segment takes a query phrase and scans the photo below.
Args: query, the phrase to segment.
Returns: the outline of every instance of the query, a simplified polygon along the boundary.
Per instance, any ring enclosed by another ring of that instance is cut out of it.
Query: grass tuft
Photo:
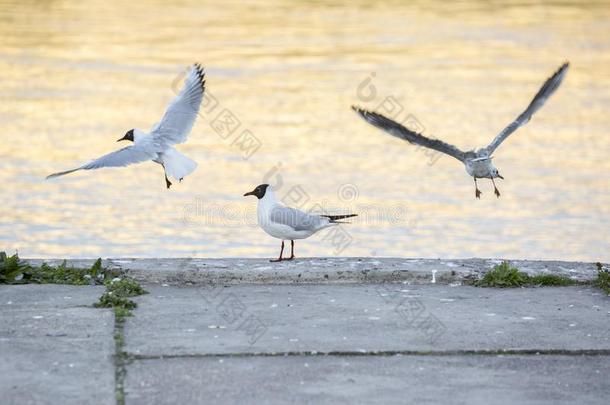
[[[29,267],[21,263],[19,259],[17,254],[10,256],[9,258],[3,250],[0,254],[0,284],[7,284],[19,282],[23,278],[23,274]]]
[[[604,269],[603,265],[599,262],[595,265],[597,265],[598,273],[597,277],[594,281],[593,284],[597,287],[601,289],[605,292],[610,295],[610,272],[608,269]]]
[[[116,278],[105,283],[108,292],[113,292],[114,294],[126,297],[132,297],[142,295],[147,293],[145,289],[136,281],[132,279],[128,278]]]
[[[137,304],[129,298],[141,295],[148,293],[138,282],[132,279],[126,278],[121,279],[117,278],[106,282],[106,292],[100,297],[98,302],[93,305],[97,307],[108,308],[113,308],[118,321],[122,321],[126,317],[131,315],[131,311],[137,307]]]
[[[107,280],[111,279],[117,276],[119,272],[102,268],[102,263],[101,258],[98,258],[91,268],[86,269],[80,268],[68,267],[65,260],[62,264],[55,266],[51,266],[45,263],[38,267],[32,266],[27,263],[20,260],[17,254],[8,257],[5,252],[0,252],[0,284],[27,284],[31,283],[40,284],[60,284],[79,285],[102,284]]]
[[[529,276],[529,284],[539,286],[567,286],[576,284],[577,282],[573,280],[568,277],[554,274],[540,274],[533,276]]]
[[[482,287],[509,288],[532,286],[565,286],[577,284],[578,282],[568,277],[554,274],[539,274],[534,276],[530,276],[526,273],[518,270],[516,267],[512,267],[509,263],[505,261],[498,265],[488,272],[479,280],[474,283],[475,286]]]
[[[479,280],[475,282],[475,286],[484,287],[494,287],[501,288],[520,287],[526,285],[528,281],[528,275],[514,267],[511,267],[506,261],[498,265],[488,272]]]

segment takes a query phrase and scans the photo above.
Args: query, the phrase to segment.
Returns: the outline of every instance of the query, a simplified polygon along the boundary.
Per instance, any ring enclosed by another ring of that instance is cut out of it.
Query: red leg
[[[282,239],[281,245],[281,249],[280,254],[278,259],[274,260],[270,260],[270,262],[279,262],[283,260],[282,256],[284,248],[284,242]]]

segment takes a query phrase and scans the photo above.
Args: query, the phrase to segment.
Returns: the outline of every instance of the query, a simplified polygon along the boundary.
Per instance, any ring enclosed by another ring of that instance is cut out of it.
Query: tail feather
[[[348,218],[357,216],[357,214],[349,214],[345,215],[322,215],[320,216],[328,218],[330,221],[330,223],[348,223],[346,222],[340,222],[337,220]]]
[[[59,177],[64,175],[72,173],[81,169],[82,168],[75,168],[77,169],[73,169],[65,171],[54,173],[46,177],[47,180],[53,178]]]
[[[182,180],[182,178],[193,172],[197,166],[197,163],[188,157],[183,154],[179,152],[175,149],[171,148],[163,153],[162,160],[167,174],[177,180]]]

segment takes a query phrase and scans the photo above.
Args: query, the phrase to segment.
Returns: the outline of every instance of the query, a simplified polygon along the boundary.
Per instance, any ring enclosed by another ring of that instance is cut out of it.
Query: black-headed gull
[[[294,259],[294,240],[307,238],[320,230],[343,223],[337,220],[358,216],[357,214],[339,215],[319,215],[307,213],[294,208],[288,207],[277,200],[271,187],[267,184],[261,184],[252,191],[244,194],[244,196],[252,195],[258,197],[257,216],[259,225],[266,233],[275,238],[282,240],[279,258],[271,261],[275,262]],[[285,240],[291,240],[291,257],[286,259],[282,257],[283,253]]]
[[[127,140],[134,144],[105,155],[77,168],[48,175],[47,179],[65,175],[80,170],[88,170],[106,167],[121,167],[150,160],[159,164],[163,167],[167,189],[173,184],[168,180],[168,175],[179,181],[196,169],[197,163],[175,149],[173,145],[185,142],[195,123],[205,90],[205,72],[199,64],[193,64],[186,77],[184,86],[180,92],[168,106],[160,122],[155,125],[148,134],[138,129],[132,129],[116,142]]]
[[[514,121],[498,134],[488,146],[475,150],[463,151],[452,145],[437,139],[432,139],[410,130],[398,123],[380,114],[352,106],[352,109],[369,123],[384,130],[394,136],[413,144],[417,144],[444,153],[457,159],[463,163],[468,174],[474,178],[475,188],[475,197],[480,198],[481,191],[477,188],[477,178],[489,178],[493,182],[495,195],[499,198],[500,193],[495,184],[494,178],[504,179],[492,163],[492,154],[505,139],[517,129],[527,123],[535,112],[539,110],[560,85],[570,64],[566,62],[546,81],[525,110]]]

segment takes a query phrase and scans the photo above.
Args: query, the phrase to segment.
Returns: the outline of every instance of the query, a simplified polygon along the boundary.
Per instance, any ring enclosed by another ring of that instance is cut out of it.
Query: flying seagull
[[[252,191],[244,194],[244,196],[254,195],[258,198],[257,214],[259,226],[268,234],[273,237],[282,240],[279,258],[270,262],[275,262],[294,259],[294,240],[299,239],[304,239],[323,229],[340,224],[345,223],[338,220],[357,216],[357,214],[339,215],[318,215],[308,213],[286,206],[277,200],[271,187],[267,184],[261,184]],[[288,258],[282,258],[285,240],[291,240],[291,256]]]
[[[160,122],[155,125],[148,134],[138,129],[131,129],[121,138],[116,141],[130,141],[134,144],[105,155],[75,169],[60,172],[49,175],[47,179],[62,176],[80,170],[88,170],[106,167],[122,167],[150,160],[161,165],[164,171],[166,186],[168,190],[172,184],[168,178],[168,175],[179,181],[196,169],[197,163],[176,150],[173,145],[185,142],[194,125],[205,92],[205,73],[200,64],[194,64],[190,69],[186,77],[184,85],[180,92],[168,106]]]
[[[566,62],[545,82],[526,109],[515,120],[499,133],[489,145],[480,149],[463,151],[452,145],[437,139],[432,139],[410,130],[398,123],[380,114],[354,106],[351,108],[369,123],[385,131],[394,136],[407,141],[410,143],[420,145],[444,153],[457,159],[463,163],[468,174],[474,178],[475,188],[475,197],[480,198],[481,192],[477,187],[477,178],[489,178],[493,182],[495,195],[499,198],[500,193],[495,184],[494,178],[504,179],[492,163],[492,154],[509,135],[529,121],[534,113],[539,110],[560,85],[570,65]]]

